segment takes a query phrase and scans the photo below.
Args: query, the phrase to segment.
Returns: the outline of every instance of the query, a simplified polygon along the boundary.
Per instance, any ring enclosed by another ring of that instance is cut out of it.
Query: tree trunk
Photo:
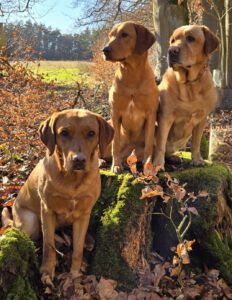
[[[203,0],[203,5],[205,9],[205,14],[203,19],[203,23],[209,27],[213,31],[219,35],[221,41],[220,46],[219,52],[215,53],[211,64],[213,68],[219,68],[221,72],[221,87],[224,89],[232,89],[232,78],[230,75],[230,71],[232,67],[232,32],[231,28],[232,18],[232,2],[229,0],[214,0],[210,6],[207,0]],[[218,58],[215,57],[218,56]]]
[[[0,54],[3,49],[2,48],[6,46],[6,42],[4,33],[3,28],[3,23],[0,23]]]
[[[226,49],[225,66],[225,83],[226,87],[231,88],[232,88],[232,79],[230,75],[229,69],[232,65],[232,60],[231,56],[232,52],[232,45],[231,47],[232,39],[232,33],[231,24],[230,24],[232,20],[232,12],[231,8],[232,8],[231,1],[227,0],[225,0],[225,45]]]
[[[183,25],[188,24],[188,14],[186,9],[182,6],[172,4],[167,0],[152,0],[153,10],[153,21],[157,39],[154,54],[156,58],[155,74],[158,79],[162,79],[161,78],[167,67],[167,51],[170,37],[174,29],[178,27]]]

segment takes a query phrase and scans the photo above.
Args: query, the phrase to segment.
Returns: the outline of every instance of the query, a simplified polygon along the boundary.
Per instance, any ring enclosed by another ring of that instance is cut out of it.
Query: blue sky
[[[41,0],[40,3],[36,4],[33,8],[32,12],[31,17],[26,14],[17,14],[12,15],[8,18],[1,18],[0,21],[14,22],[20,20],[26,21],[27,19],[31,19],[33,22],[42,23],[46,25],[46,26],[50,26],[54,29],[60,29],[62,33],[72,33],[80,31],[74,26],[75,22],[74,20],[79,16],[80,10],[76,8],[74,9],[72,5],[73,0]]]

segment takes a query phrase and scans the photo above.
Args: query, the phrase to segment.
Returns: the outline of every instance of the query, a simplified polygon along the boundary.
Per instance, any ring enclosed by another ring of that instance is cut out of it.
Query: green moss
[[[17,229],[13,228],[8,230],[2,238],[0,244],[0,298],[9,300],[10,299],[18,300],[37,299],[36,293],[36,279],[38,268],[37,259],[35,253],[35,248],[33,242],[29,238],[29,237]]]
[[[117,201],[117,199],[118,189],[121,184],[123,179],[123,175],[122,174],[117,176],[117,175],[109,171],[103,170],[101,170],[101,194],[91,214],[90,225],[90,231],[95,232],[97,227],[101,224],[100,220],[105,211],[106,210],[110,207],[114,206]]]
[[[213,267],[214,268],[219,269],[223,277],[227,282],[228,284],[232,284],[232,249],[225,242],[221,237],[219,233],[215,230],[211,232],[211,233],[206,239],[204,242],[204,250],[206,251],[205,256],[208,254],[211,259],[211,260],[207,262],[209,263],[209,267]]]
[[[144,211],[144,202],[139,199],[142,187],[133,176],[127,173],[117,175],[108,171],[101,171],[102,185],[102,190],[101,195],[94,208],[91,222],[96,234],[96,248],[91,270],[89,271],[99,276],[103,276],[117,280],[119,284],[119,289],[126,290],[133,288],[137,282],[134,274],[122,257],[122,250],[123,246],[127,240],[132,227],[136,230],[138,223],[138,218]],[[228,240],[222,229],[221,239],[216,239],[214,234],[218,225],[218,204],[221,193],[229,211],[232,206],[231,188],[232,178],[231,174],[226,166],[222,164],[218,164],[208,165],[202,168],[193,168],[189,163],[183,171],[173,172],[169,175],[178,179],[182,183],[187,183],[186,188],[188,192],[194,191],[196,195],[200,191],[206,190],[210,196],[206,198],[199,198],[196,202],[188,204],[196,207],[200,216],[193,217],[192,221],[192,225],[189,231],[188,239],[196,238],[202,251],[199,258],[199,251],[195,251],[195,258],[193,257],[192,262],[197,261],[199,265],[193,265],[194,268],[198,267],[203,263],[219,269],[222,275],[228,282],[232,282],[231,262],[232,256],[231,251],[232,245],[232,241]],[[161,216],[156,216],[156,221],[153,220],[155,240],[160,243],[163,249],[176,245],[177,241],[175,233],[166,220],[163,221]],[[178,207],[173,208],[173,218],[179,223]],[[146,245],[148,253],[150,250],[150,246],[149,241]],[[189,161],[189,154],[183,156]],[[157,205],[162,202],[156,201]],[[161,183],[163,177],[161,173]]]
[[[203,159],[208,159],[209,153],[209,142],[206,138],[204,134],[203,135],[201,141],[200,149],[201,155]]]
[[[204,263],[213,266],[212,262],[215,262],[214,267],[219,269],[224,279],[226,279],[228,283],[232,283],[232,250],[231,217],[232,199],[231,195],[232,181],[232,176],[227,167],[223,164],[215,164],[202,168],[194,168],[178,172],[172,173],[171,176],[179,179],[181,183],[187,183],[186,189],[190,192],[194,191],[196,195],[201,191],[206,190],[209,194],[209,198],[199,198],[196,202],[188,204],[195,207],[200,215],[193,218],[190,233],[189,231],[190,238],[196,238],[205,253],[203,256]],[[218,209],[220,205],[224,207],[223,215],[219,216],[220,213]],[[222,219],[220,224],[219,221],[220,217]],[[195,254],[199,256],[199,252]]]
[[[189,190],[194,191],[196,194],[200,191],[205,190],[210,193],[216,196],[220,188],[222,183],[227,182],[229,190],[228,197],[229,195],[229,202],[228,204],[232,205],[231,192],[231,188],[232,176],[230,172],[227,167],[223,164],[218,163],[216,164],[208,165],[204,167],[198,168],[193,167],[183,171],[179,172],[174,172],[170,173],[172,177],[179,179],[182,183],[186,182]]]
[[[103,213],[100,219],[100,224],[97,230],[97,245],[94,260],[92,266],[92,270],[96,275],[114,279],[118,281],[120,289],[131,289],[136,285],[135,276],[122,257],[121,252],[123,243],[125,243],[129,228],[132,226],[136,226],[137,217],[141,214],[144,208],[143,202],[139,199],[142,187],[132,175],[126,174],[117,175],[107,172],[102,172],[102,192],[95,209],[99,211],[99,204],[101,207],[104,200],[108,205],[103,209]],[[110,178],[110,184],[106,185],[108,178]]]

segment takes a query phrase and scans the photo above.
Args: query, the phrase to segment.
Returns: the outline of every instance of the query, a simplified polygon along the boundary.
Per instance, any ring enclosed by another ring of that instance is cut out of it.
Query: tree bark
[[[169,41],[169,39],[174,29],[178,27],[183,25],[188,24],[188,14],[186,9],[182,6],[172,4],[167,0],[152,0],[153,12],[153,22],[157,40],[155,47],[155,54],[156,60],[155,73],[157,78],[160,80],[167,67],[167,60],[166,58]]]

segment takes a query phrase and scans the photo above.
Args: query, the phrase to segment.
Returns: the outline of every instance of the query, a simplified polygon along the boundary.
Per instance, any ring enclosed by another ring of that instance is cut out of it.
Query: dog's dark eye
[[[91,132],[90,130],[87,134],[87,137],[90,138],[94,136],[95,136],[95,132],[91,130]]]
[[[68,137],[69,135],[69,134],[68,130],[64,129],[60,132],[60,135],[63,137]]]
[[[121,35],[122,38],[124,38],[128,37],[128,34],[125,32],[124,31]]]
[[[171,40],[171,44],[175,42],[175,39],[173,37]]]
[[[195,38],[193,36],[189,35],[187,36],[186,37],[187,42],[194,42],[195,40]]]

